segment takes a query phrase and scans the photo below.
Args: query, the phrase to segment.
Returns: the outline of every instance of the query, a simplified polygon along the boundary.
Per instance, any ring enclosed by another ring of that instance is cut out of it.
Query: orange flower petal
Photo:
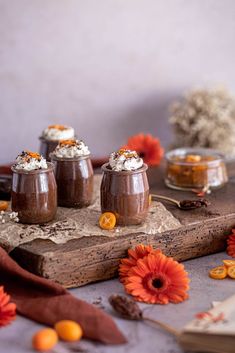
[[[119,270],[119,278],[121,283],[125,283],[128,273],[131,268],[136,265],[137,260],[144,257],[148,254],[152,252],[161,253],[161,250],[158,249],[156,250],[153,249],[152,246],[140,244],[133,249],[129,249],[128,252],[128,258],[123,259],[120,261]]]
[[[183,265],[170,258],[167,257],[161,253],[156,253],[152,252],[141,259],[137,260],[136,265],[131,267],[126,278],[124,285],[127,292],[133,296],[134,296],[135,300],[142,301],[147,303],[166,304],[169,302],[175,303],[179,303],[188,298],[189,282],[188,274],[185,270]]]
[[[232,234],[228,236],[227,243],[227,251],[228,255],[234,258],[235,258],[235,229],[232,229]]]
[[[3,287],[0,287],[0,327],[2,327],[11,323],[11,321],[15,319],[16,315],[16,305],[13,303],[9,303],[10,299],[10,296],[5,293]]]
[[[158,165],[159,165],[164,153],[164,151],[160,143],[159,139],[155,138],[150,134],[146,134],[140,133],[129,138],[127,143],[128,144],[122,147],[123,148],[133,150],[134,150],[143,158],[145,163],[151,166]]]

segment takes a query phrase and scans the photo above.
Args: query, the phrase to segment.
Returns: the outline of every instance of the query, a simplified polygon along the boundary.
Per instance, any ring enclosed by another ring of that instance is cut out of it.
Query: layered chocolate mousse
[[[54,151],[56,147],[61,140],[74,139],[75,137],[75,132],[73,128],[69,126],[54,124],[56,125],[51,125],[46,128],[42,133],[42,136],[39,138],[41,142],[40,145],[40,152],[46,160],[49,160],[50,153]]]
[[[116,216],[118,225],[133,225],[142,223],[147,217],[149,205],[149,186],[147,176],[146,174],[147,166],[135,151],[120,149],[120,150],[111,154],[109,159],[109,163],[104,164],[102,167],[103,173],[103,177],[101,185],[101,208],[102,212],[113,212]]]
[[[81,140],[70,139],[68,140],[62,140],[50,156],[51,160],[55,167],[55,174],[58,190],[58,206],[80,208],[89,206],[92,202],[93,188],[93,170],[88,146]]]
[[[18,213],[18,218],[21,223],[34,224],[41,224],[53,220],[56,214],[57,206],[57,190],[56,183],[53,171],[53,165],[49,163],[38,153],[27,151],[23,151],[16,159],[15,163],[12,167],[13,176],[12,185],[12,202],[11,206],[13,211]]]

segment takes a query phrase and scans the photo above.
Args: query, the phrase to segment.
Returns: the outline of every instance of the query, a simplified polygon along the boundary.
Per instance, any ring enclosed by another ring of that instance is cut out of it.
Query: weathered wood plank
[[[11,254],[21,265],[39,275],[53,280],[62,284],[67,287],[80,286],[92,282],[111,278],[117,274],[117,270],[119,259],[124,257],[128,248],[139,243],[151,244],[155,247],[161,248],[165,254],[172,256],[178,260],[184,260],[214,253],[221,251],[225,248],[225,239],[231,228],[234,224],[235,214],[226,217],[222,216],[215,220],[209,220],[205,222],[187,226],[170,232],[159,235],[151,235],[135,234],[125,237],[110,239],[108,241],[100,243],[98,239],[91,239],[95,242],[91,245],[90,238],[87,246],[78,245],[79,240],[71,241],[64,245],[58,245],[56,250],[51,242],[43,240],[36,240],[29,244],[16,248]]]

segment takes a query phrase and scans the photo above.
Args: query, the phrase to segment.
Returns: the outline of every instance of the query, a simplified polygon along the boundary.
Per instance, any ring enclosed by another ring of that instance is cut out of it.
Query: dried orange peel
[[[114,213],[110,212],[105,212],[100,216],[99,221],[99,225],[101,229],[107,230],[111,230],[115,227],[116,223],[116,217]]]
[[[220,266],[216,267],[210,270],[209,273],[210,277],[214,279],[223,279],[227,277],[227,270],[225,266]]]
[[[61,130],[62,131],[67,129],[67,127],[63,125],[57,124],[53,124],[55,125],[50,125],[49,124],[48,129],[54,129]]]
[[[77,141],[74,139],[70,139],[66,140],[61,140],[59,143],[60,146],[75,146],[77,145]]]
[[[39,153],[26,150],[25,152],[27,153],[26,160],[26,161],[30,159],[31,158],[35,158],[33,159],[39,160],[41,159],[41,155]]]
[[[8,202],[6,201],[0,201],[0,211],[6,211],[8,208]]]

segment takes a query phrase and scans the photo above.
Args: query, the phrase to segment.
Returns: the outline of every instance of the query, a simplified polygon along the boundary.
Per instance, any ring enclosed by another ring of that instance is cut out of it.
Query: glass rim
[[[177,148],[166,152],[165,157],[166,161],[172,163],[176,165],[195,166],[199,166],[203,164],[210,166],[212,166],[219,163],[220,162],[224,162],[225,158],[224,154],[214,149],[208,148],[203,148],[197,147],[199,148],[187,147],[180,147],[182,148]],[[210,156],[215,157],[215,159],[208,161],[189,162],[183,161],[178,161],[173,159],[172,157],[181,156],[183,156],[190,153],[193,154],[203,156]]]
[[[49,157],[51,160],[52,161],[64,161],[68,162],[73,161],[78,161],[88,159],[90,159],[91,155],[90,153],[87,155],[74,157],[70,158],[62,157],[58,157],[53,154],[53,153],[52,151],[49,155]]]
[[[66,139],[59,139],[51,140],[53,139],[48,139],[44,136],[42,135],[38,137],[39,140],[43,140],[49,142],[59,143],[61,141]],[[73,138],[70,139],[78,139],[76,134]]]

